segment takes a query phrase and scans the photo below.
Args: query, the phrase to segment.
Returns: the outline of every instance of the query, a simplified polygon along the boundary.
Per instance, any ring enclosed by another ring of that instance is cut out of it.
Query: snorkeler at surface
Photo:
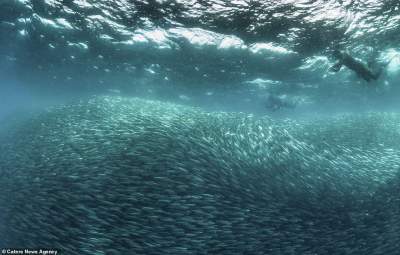
[[[336,49],[333,53],[333,57],[337,58],[338,62],[329,69],[334,72],[338,72],[341,68],[343,65],[353,71],[361,78],[368,82],[372,80],[377,80],[381,74],[383,69],[381,68],[378,72],[374,73],[366,66],[361,62],[357,60],[345,52],[337,50]]]

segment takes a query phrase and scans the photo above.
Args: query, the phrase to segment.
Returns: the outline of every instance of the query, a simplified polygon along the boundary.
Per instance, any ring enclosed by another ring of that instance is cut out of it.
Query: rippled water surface
[[[265,106],[270,94],[295,107],[290,112],[371,110],[397,106],[399,91],[398,86],[400,58],[398,54],[400,7],[398,1],[201,1],[141,1],[41,0],[37,1],[21,0],[3,0],[0,4],[0,62],[4,85],[14,87],[14,82],[21,84],[28,94],[59,93],[74,96],[112,92],[162,99],[217,109],[269,113]],[[368,84],[344,67],[339,73],[328,72],[329,67],[335,62],[331,52],[337,48],[348,52],[365,63],[372,63],[377,69],[391,60],[378,81]]]

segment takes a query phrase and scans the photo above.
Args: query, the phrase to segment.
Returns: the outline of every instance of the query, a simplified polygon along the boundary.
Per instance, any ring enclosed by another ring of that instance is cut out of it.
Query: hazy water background
[[[363,1],[359,0],[345,1],[286,0],[276,1],[210,1],[190,0],[186,1],[68,0],[0,0],[0,116],[4,116],[16,110],[20,112],[95,94],[117,94],[157,99],[202,107],[213,110],[241,111],[253,113],[295,117],[311,113],[331,114],[337,112],[368,111],[393,111],[398,107],[400,57],[396,56],[399,50],[400,3],[396,1]],[[327,70],[334,62],[330,52],[335,48],[346,50],[365,62],[375,62],[375,68],[395,56],[378,81],[369,84],[361,80],[353,73],[345,68],[338,73],[331,73]],[[297,106],[293,109],[284,109],[273,112],[265,108],[268,95],[273,95]]]

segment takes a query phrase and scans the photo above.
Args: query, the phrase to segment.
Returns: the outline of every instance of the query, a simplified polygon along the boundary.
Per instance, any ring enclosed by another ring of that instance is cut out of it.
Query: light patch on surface
[[[76,47],[77,47],[83,50],[87,50],[88,49],[88,45],[84,43],[76,43]]]
[[[189,41],[191,44],[199,47],[210,46],[215,46],[216,44],[216,40],[217,34],[212,32],[207,31],[199,28],[188,29],[178,28],[174,28],[169,30],[170,33],[178,37],[182,37]]]
[[[152,42],[157,45],[157,48],[162,49],[171,49],[171,44],[173,43],[168,40],[168,39],[165,31],[160,29],[154,29],[156,30],[148,31],[144,31],[142,32],[145,37]]]
[[[232,35],[228,35],[217,33],[199,28],[173,28],[168,30],[168,37],[171,39],[179,40],[178,43],[183,39],[189,42],[190,44],[199,49],[203,49],[208,46],[209,47],[215,47],[220,50],[233,49],[247,49],[247,47],[243,41],[239,38]]]
[[[240,0],[233,0],[232,3],[232,4],[236,5],[247,6],[249,5],[248,2]]]
[[[236,37],[232,36],[227,36],[221,41],[218,47],[220,49],[224,49],[235,48],[237,49],[242,48],[246,48],[246,46],[244,44],[243,40],[240,39]]]
[[[157,29],[158,30],[149,31],[145,31],[144,34],[145,34],[147,38],[149,38],[155,42],[158,43],[163,43],[167,40],[165,35],[164,31]]]
[[[347,8],[343,8],[343,4],[338,1],[329,1],[322,3],[322,1],[318,1],[300,0],[302,1],[294,0],[288,0],[283,2],[294,4],[297,8],[304,9],[312,9],[312,15],[309,15],[303,19],[308,22],[313,23],[330,20],[332,21],[336,21],[345,19],[346,21],[351,19],[351,14]]]
[[[33,14],[34,19],[36,19],[42,24],[45,26],[48,26],[56,28],[60,28],[55,22],[49,19],[46,19],[36,14]]]
[[[125,42],[128,44],[143,43],[148,43],[148,41],[146,37],[144,35],[140,34],[137,34],[133,35],[131,40]]]
[[[48,5],[54,7],[58,5],[59,3],[59,1],[53,0],[45,0],[44,2]]]
[[[147,38],[141,34],[136,34],[132,36],[130,40],[127,40],[119,42],[113,42],[114,45],[125,46],[126,46],[129,48],[135,49],[134,48],[130,46],[134,46],[143,45],[147,46],[149,42]]]
[[[87,18],[88,22],[88,26],[94,28],[99,28],[108,27],[119,33],[120,35],[127,36],[131,36],[133,32],[126,30],[126,27],[118,23],[113,21],[110,19],[100,15],[89,15]]]
[[[99,40],[100,39],[103,41],[110,42],[114,40],[114,38],[106,34],[103,34],[99,36]]]
[[[36,14],[33,14],[33,18],[39,21],[43,26],[47,27],[51,27],[57,29],[67,29],[72,30],[75,28],[65,19],[61,18],[53,20],[44,18]]]
[[[75,4],[82,8],[87,8],[92,7],[91,3],[90,5],[86,0],[74,0],[74,4]]]
[[[326,68],[329,62],[328,58],[325,56],[314,56],[312,57],[306,58],[306,59],[303,64],[297,69],[302,70],[312,70],[314,71],[322,68]]]
[[[250,47],[250,51],[255,54],[276,53],[281,54],[290,54],[295,53],[283,47],[270,42],[271,43],[256,43],[254,44]]]
[[[161,49],[171,49],[171,44],[174,44],[167,38],[166,34],[163,30],[159,29],[148,31],[140,29],[135,32],[135,34],[133,34],[129,40],[121,41],[123,42],[119,42],[116,44],[131,45],[147,45],[147,46],[156,48]]]
[[[59,18],[55,20],[57,21],[56,22],[64,28],[67,29],[71,29],[71,30],[75,28],[65,19],[63,18]]]
[[[72,30],[75,28],[71,26],[69,22],[63,18],[59,18],[54,20],[55,21],[48,19],[44,18],[36,14],[33,15],[34,19],[38,20],[42,25],[46,27],[50,27],[56,29],[64,29]]]
[[[255,86],[261,89],[266,89],[274,87],[281,85],[282,82],[273,80],[267,79],[256,78],[256,79],[250,81],[246,81],[245,83],[251,85],[251,86]]]
[[[149,68],[148,68],[143,69],[147,72],[151,74],[155,74],[156,73],[153,69]]]

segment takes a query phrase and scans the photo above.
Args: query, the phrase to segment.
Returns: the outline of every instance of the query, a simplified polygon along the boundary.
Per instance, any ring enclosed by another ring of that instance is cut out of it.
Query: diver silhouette
[[[341,68],[343,66],[345,66],[356,73],[358,76],[368,82],[372,80],[377,80],[380,76],[382,72],[383,68],[382,66],[377,72],[373,73],[365,64],[354,58],[347,53],[342,51],[336,50],[334,50],[333,55],[338,61],[338,62],[331,67],[330,70],[334,72],[338,72]]]
[[[286,108],[295,108],[296,106],[297,105],[293,102],[291,102],[282,97],[280,97],[276,95],[269,94],[266,99],[265,106],[268,109],[274,112],[281,109]]]

